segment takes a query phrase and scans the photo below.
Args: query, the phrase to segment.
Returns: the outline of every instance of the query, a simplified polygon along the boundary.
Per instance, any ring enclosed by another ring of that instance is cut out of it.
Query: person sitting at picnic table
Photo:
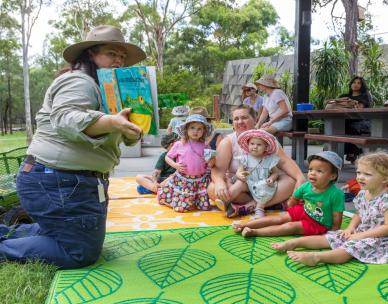
[[[243,86],[243,92],[244,90],[246,96],[243,101],[243,104],[249,105],[251,107],[257,112],[257,117],[260,117],[261,114],[263,109],[263,97],[257,94],[258,92],[256,85],[252,83],[247,83],[247,84]]]
[[[349,84],[349,92],[345,94],[340,95],[339,98],[344,99],[351,99],[357,101],[356,108],[368,108],[373,106],[372,96],[369,92],[366,82],[364,78],[359,76],[354,76]],[[345,120],[345,134],[350,135],[370,135],[370,120]],[[362,149],[353,144],[345,143],[344,151],[346,155],[346,160],[347,160],[353,163],[362,152]]]
[[[30,260],[40,260],[64,268],[75,268],[87,266],[95,262],[101,253],[105,237],[108,200],[108,174],[119,163],[120,153],[119,145],[123,140],[127,144],[134,144],[142,138],[141,128],[127,120],[132,109],[124,109],[119,114],[109,115],[103,113],[102,99],[96,72],[97,68],[116,68],[133,65],[146,58],[145,54],[139,47],[125,42],[121,30],[110,25],[100,25],[91,30],[83,41],[71,45],[64,50],[63,57],[71,65],[60,70],[58,75],[47,90],[42,107],[36,115],[37,129],[17,176],[17,190],[22,206],[31,216],[36,223],[7,227],[1,224],[0,261],[11,260],[23,262]]]
[[[275,79],[274,75],[264,75],[259,79],[254,82],[258,87],[259,90],[265,93],[263,105],[263,110],[255,127],[263,129],[271,134],[275,134],[280,131],[288,131],[292,129],[292,110],[290,102],[286,94],[279,88],[276,80]]]
[[[227,205],[234,209],[228,212],[229,217],[254,213],[256,205],[252,199],[247,186],[235,192],[229,191],[231,186],[239,165],[238,161],[236,157],[242,155],[243,152],[237,142],[238,136],[245,131],[254,129],[256,118],[256,112],[250,107],[246,105],[241,105],[233,108],[231,113],[232,115],[234,132],[225,137],[217,148],[216,164],[211,171],[211,175],[212,181],[208,188],[208,192],[210,199],[214,201],[218,199],[225,202],[232,202]],[[268,207],[286,200],[290,197],[296,187],[300,186],[305,180],[303,173],[297,165],[284,151],[278,142],[278,148],[276,154],[279,158],[278,168],[282,171],[279,177],[277,190],[272,199],[267,202],[264,207]]]

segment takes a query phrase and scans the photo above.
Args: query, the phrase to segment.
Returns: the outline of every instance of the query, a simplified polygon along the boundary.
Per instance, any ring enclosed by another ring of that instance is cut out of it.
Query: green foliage
[[[26,135],[25,131],[16,131],[18,132],[13,132],[12,136],[11,134],[0,136],[0,153],[15,149],[16,148],[22,147],[26,146]]]
[[[280,77],[278,81],[278,83],[280,87],[285,93],[291,102],[293,99],[293,74],[289,71],[285,71]]]
[[[0,293],[1,303],[35,304],[39,304],[44,303],[53,278],[56,270],[55,266],[50,265],[39,262],[30,262],[23,264],[11,262],[2,262],[0,269],[0,277],[3,278],[0,287]]]
[[[364,76],[368,83],[368,86],[376,104],[377,105],[382,105],[386,99],[388,101],[388,89],[387,85],[388,81],[388,71],[383,58],[384,55],[383,50],[375,40],[370,40],[363,46],[362,52],[364,59],[362,63],[362,68]]]
[[[325,100],[332,98],[335,98],[345,89],[348,82],[348,58],[349,56],[342,43],[333,40],[329,42],[325,42],[323,48],[319,49],[312,61],[315,72],[315,80],[316,90],[314,103],[316,109],[321,109]]]
[[[170,109],[176,106],[184,105],[185,104],[189,101],[189,96],[185,93],[169,93],[165,94],[158,94],[158,104],[159,108],[170,108]]]
[[[182,92],[186,93],[189,97],[198,96],[199,92],[203,91],[203,86],[202,77],[198,74],[184,69],[182,69],[175,72],[167,70],[162,76],[159,72],[157,75],[158,93],[161,94]]]
[[[268,37],[267,27],[275,25],[277,18],[276,12],[270,3],[266,1],[254,1],[252,0],[241,6],[237,6],[234,1],[226,0],[210,0],[205,3],[197,15],[193,16],[191,24],[187,27],[181,29],[175,33],[168,42],[165,57],[165,66],[175,67],[175,69],[185,68],[200,74],[203,78],[206,85],[210,83],[221,82],[226,61],[231,60],[256,57],[259,55]]]
[[[259,79],[261,77],[266,74],[274,74],[276,73],[276,69],[274,66],[266,64],[265,62],[261,62],[253,69],[252,79],[255,80]]]

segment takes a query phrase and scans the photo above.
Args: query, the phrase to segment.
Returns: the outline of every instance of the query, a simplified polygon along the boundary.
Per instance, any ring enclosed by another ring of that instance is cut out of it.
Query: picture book
[[[131,67],[110,69],[101,69],[97,70],[97,74],[102,95],[104,111],[110,114],[115,114],[126,108],[131,108],[132,111],[129,117],[130,121],[142,128],[144,134],[157,135],[157,127],[153,107],[153,103],[150,84],[147,73],[147,68],[144,66]]]

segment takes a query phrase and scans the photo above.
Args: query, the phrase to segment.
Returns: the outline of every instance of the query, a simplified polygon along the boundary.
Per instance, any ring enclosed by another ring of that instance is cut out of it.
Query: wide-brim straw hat
[[[255,84],[253,83],[248,83],[242,86],[243,89],[250,88],[248,89],[253,89],[257,90],[257,88]]]
[[[277,81],[275,79],[275,75],[271,75],[267,74],[268,75],[264,75],[257,80],[255,80],[255,84],[260,84],[267,87],[274,88],[279,88]]]
[[[194,107],[190,109],[189,114],[189,115],[198,114],[203,116],[209,120],[214,120],[215,118],[210,116],[206,108],[201,106],[197,106],[199,107]]]
[[[95,46],[108,44],[111,45],[118,45],[122,47],[125,51],[127,56],[123,65],[128,66],[133,65],[145,59],[146,55],[143,50],[134,44],[126,43],[123,36],[121,30],[115,27],[108,25],[102,25],[94,28],[88,33],[84,41],[79,42],[69,46],[65,49],[63,53],[63,57],[66,61],[70,63],[74,63],[85,50]]]
[[[264,155],[269,155],[273,154],[277,152],[278,146],[276,138],[271,134],[263,130],[259,129],[252,129],[254,130],[250,130],[246,131],[239,135],[238,139],[238,143],[241,148],[247,153],[249,153],[249,140],[252,138],[258,138],[266,142],[267,146],[266,151],[265,149]]]
[[[213,127],[212,124],[208,123],[206,117],[203,116],[198,114],[194,114],[189,116],[188,116],[185,122],[179,125],[176,129],[179,136],[182,137],[184,136],[185,130],[187,125],[192,122],[196,122],[203,123],[206,127],[206,133],[205,137],[207,137],[211,135],[213,131]]]
[[[187,116],[189,113],[190,108],[188,106],[184,105],[180,106],[177,106],[172,109],[171,114],[177,116]]]

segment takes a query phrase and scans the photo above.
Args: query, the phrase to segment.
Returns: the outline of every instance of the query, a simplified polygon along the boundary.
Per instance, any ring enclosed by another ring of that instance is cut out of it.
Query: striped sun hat
[[[267,148],[264,154],[265,155],[270,155],[276,153],[278,147],[276,138],[271,134],[263,130],[259,129],[252,129],[254,130],[250,130],[246,131],[239,135],[238,139],[238,143],[241,148],[247,153],[249,153],[249,149],[248,148],[249,144],[249,140],[252,138],[258,138],[262,140],[267,143]]]

